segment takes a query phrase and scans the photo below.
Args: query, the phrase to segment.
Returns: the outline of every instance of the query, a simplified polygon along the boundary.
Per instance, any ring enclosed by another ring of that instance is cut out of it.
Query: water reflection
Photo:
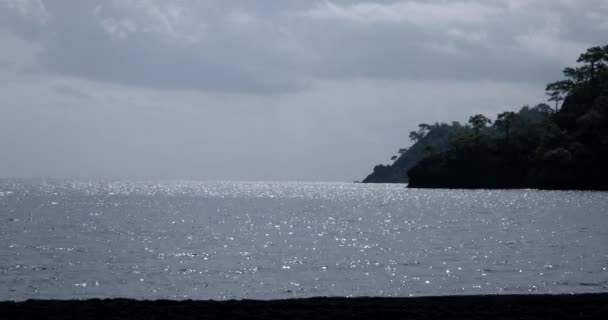
[[[401,186],[346,184],[188,182],[160,183],[110,182],[28,182],[3,180],[0,184],[0,206],[4,223],[0,224],[0,286],[0,299],[103,297],[228,299],[233,298],[275,298],[317,296],[389,296],[506,293],[605,292],[608,288],[608,249],[608,233],[603,226],[608,206],[606,193],[577,192],[407,190]]]

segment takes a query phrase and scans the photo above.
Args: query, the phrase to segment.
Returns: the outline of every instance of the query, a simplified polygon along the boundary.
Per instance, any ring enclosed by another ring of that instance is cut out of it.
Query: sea
[[[0,180],[0,300],[117,298],[152,299],[257,299],[261,300],[326,296],[356,297],[363,296],[396,297],[495,294],[547,294],[608,292],[608,193],[576,191],[407,189],[404,185],[339,183],[269,182],[125,181],[5,180]]]

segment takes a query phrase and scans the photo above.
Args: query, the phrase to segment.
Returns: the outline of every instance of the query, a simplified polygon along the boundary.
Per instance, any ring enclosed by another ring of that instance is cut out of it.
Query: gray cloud
[[[500,81],[545,81],[583,49],[600,40],[606,28],[607,9],[603,1],[516,1],[319,1],[306,2],[284,1],[125,1],[24,1],[11,1],[16,4],[2,15],[14,30],[41,43],[40,66],[46,71],[92,79],[156,88],[244,92],[282,92],[305,89],[311,80],[361,77],[411,79],[488,79]]]
[[[471,113],[490,114],[542,101],[544,83],[559,77],[561,68],[573,62],[583,49],[606,40],[608,5],[603,0],[403,1],[329,1],[271,0],[267,1],[121,0],[6,0],[0,3],[0,147],[4,151],[0,176],[105,177],[139,177],[221,179],[337,180],[348,181],[362,178],[378,162],[386,163],[394,150],[407,144],[407,133],[421,122],[466,120]]]

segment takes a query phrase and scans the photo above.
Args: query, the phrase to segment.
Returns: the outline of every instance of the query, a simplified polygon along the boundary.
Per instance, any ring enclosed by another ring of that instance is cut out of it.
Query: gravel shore
[[[167,300],[143,301],[125,299],[89,300],[31,300],[23,302],[0,302],[0,319],[317,319],[374,319],[385,320],[389,318],[410,319],[605,319],[608,315],[608,294],[583,294],[579,295],[519,295],[394,298],[321,298],[260,301],[251,300],[233,301],[171,301]]]

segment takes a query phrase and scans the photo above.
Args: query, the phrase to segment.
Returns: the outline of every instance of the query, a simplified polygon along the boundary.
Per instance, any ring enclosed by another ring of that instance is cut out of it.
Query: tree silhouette
[[[493,122],[482,114],[476,114],[478,115],[471,116],[468,121],[468,122],[472,127],[476,135],[479,135],[481,129],[485,128],[487,124],[491,124]]]
[[[418,131],[411,131],[409,135],[409,138],[415,143],[423,139],[426,135],[432,128],[433,127],[427,124],[423,123],[418,125],[419,129]]]
[[[598,81],[601,75],[608,71],[608,45],[606,46],[598,46],[590,48],[579,56],[577,63],[583,64],[578,67],[568,67],[564,68],[563,73],[566,79],[550,83],[546,86],[547,95],[549,96],[548,101],[555,103],[555,112],[559,112],[559,104],[563,101],[577,88],[589,88],[593,94],[598,94],[596,92],[600,85]]]
[[[588,81],[589,71],[589,67],[587,66],[582,66],[580,67],[567,67],[563,69],[563,72],[564,76],[568,79],[565,81],[568,81],[574,85],[579,85],[583,84]]]
[[[507,112],[500,113],[497,117],[497,119],[494,124],[503,130],[504,130],[505,134],[505,138],[508,143],[510,136],[510,131],[513,123],[516,119],[518,115],[514,112],[507,111]]]
[[[559,109],[559,103],[564,100],[562,93],[559,91],[552,91],[547,93],[548,97],[549,96],[548,102],[555,102],[555,113],[558,113]]]
[[[562,95],[564,96],[570,93],[573,89],[575,85],[575,81],[571,80],[560,80],[562,81],[558,81],[551,83],[547,85],[545,90],[548,92],[558,92]]]
[[[543,114],[550,114],[552,111],[551,107],[548,104],[544,103],[539,103],[530,110]],[[518,115],[519,117],[519,114]]]
[[[414,131],[411,131],[409,135],[410,140],[415,143],[421,140],[424,136],[425,135],[422,135],[418,132]]]
[[[606,62],[608,62],[608,46],[602,47],[598,46],[590,48],[578,58],[577,62],[586,64],[587,68],[580,70],[587,73],[586,77],[591,83],[591,85],[594,89],[597,85],[597,74],[606,70]]]

